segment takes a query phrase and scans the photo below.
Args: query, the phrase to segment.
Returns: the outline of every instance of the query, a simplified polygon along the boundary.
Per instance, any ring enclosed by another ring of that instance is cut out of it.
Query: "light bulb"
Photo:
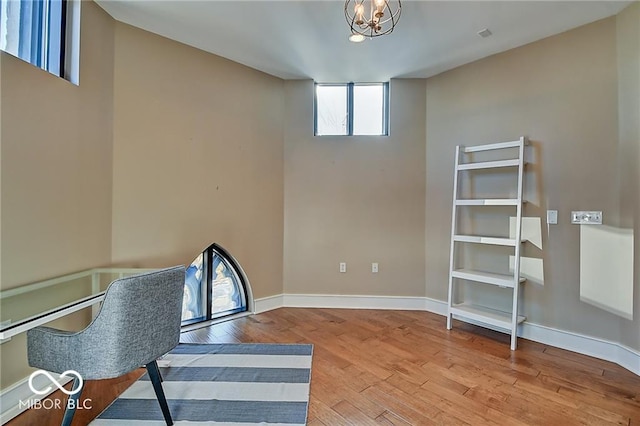
[[[364,14],[364,8],[363,4],[359,3],[357,5],[356,3],[354,10],[357,17],[362,18]]]
[[[384,8],[386,2],[384,1],[386,0],[375,0],[375,4],[377,9],[380,10]]]

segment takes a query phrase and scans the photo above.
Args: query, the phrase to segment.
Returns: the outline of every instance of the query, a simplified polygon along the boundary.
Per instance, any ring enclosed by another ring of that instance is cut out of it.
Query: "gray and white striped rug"
[[[181,344],[163,359],[170,365],[162,369],[163,387],[175,425],[215,426],[224,425],[246,426],[258,424],[279,425],[305,425],[307,415],[313,345],[299,344]],[[163,417],[149,378],[146,374],[127,390],[92,422],[91,426],[164,425]]]

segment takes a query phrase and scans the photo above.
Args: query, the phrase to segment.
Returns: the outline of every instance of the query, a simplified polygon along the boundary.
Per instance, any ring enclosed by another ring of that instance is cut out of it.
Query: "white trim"
[[[256,314],[284,307],[284,299],[282,294],[278,294],[280,295],[275,295],[257,299],[254,299],[254,308],[253,312]]]
[[[601,359],[615,363],[640,376],[640,352],[616,342],[609,341],[581,334],[549,327],[525,321],[518,328],[518,336],[529,340]],[[446,316],[447,302],[430,299],[431,307],[428,311]],[[493,328],[494,330],[504,332],[504,330]]]
[[[426,311],[444,316],[447,316],[447,302],[435,299],[425,298],[426,302]]]
[[[353,295],[331,295],[309,294],[279,294],[258,299],[255,299],[255,309],[254,313],[260,313],[284,307],[340,308],[357,309],[384,309],[407,310],[423,310],[445,316],[447,311],[446,303],[438,300],[425,297],[379,296]]]
[[[284,306],[289,307],[335,308],[360,309],[387,309],[410,310],[426,310],[425,298],[419,297],[385,296],[355,295],[330,295],[308,294],[284,294]]]
[[[79,81],[80,75],[79,71],[80,63],[80,40],[81,32],[80,28],[81,22],[81,0],[74,0],[69,3],[67,14],[67,24],[65,63],[65,74],[64,78],[77,86],[79,85]]]
[[[586,355],[613,362],[629,370],[637,375],[640,375],[640,352],[616,342],[613,342],[598,338],[527,322],[521,325],[523,326],[518,336],[534,341],[556,347],[580,353]]]
[[[52,393],[57,390],[57,386],[52,386],[52,391],[46,395],[37,395],[31,391],[28,382],[30,377],[27,377],[8,387],[0,392],[0,406],[2,410],[0,414],[0,423],[5,424],[29,408],[26,404],[21,407],[19,402],[36,401],[42,400]],[[51,385],[47,378],[43,375],[36,375],[33,379],[35,389],[43,389]],[[58,380],[63,385],[69,382],[71,379],[65,377]]]
[[[256,300],[256,309],[255,314],[283,307],[335,308],[366,309],[423,310],[443,316],[447,316],[447,302],[424,297],[373,296],[354,295],[285,294],[280,294]],[[518,328],[518,336],[533,341],[609,361],[617,364],[640,376],[640,351],[630,348],[619,343],[609,341],[568,331],[553,328],[525,321]],[[493,328],[497,331],[505,331]]]

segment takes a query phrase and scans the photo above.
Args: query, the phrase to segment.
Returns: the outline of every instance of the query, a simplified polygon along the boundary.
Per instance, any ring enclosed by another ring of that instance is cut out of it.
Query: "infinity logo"
[[[36,370],[30,375],[28,383],[31,391],[38,395],[43,395],[47,394],[51,392],[52,388],[51,386],[46,387],[45,389],[41,390],[36,389],[33,384],[33,381],[36,376],[43,375],[47,377],[57,388],[67,395],[73,395],[81,391],[83,386],[83,380],[81,376],[77,371],[71,370],[67,370],[60,374],[59,378],[68,377],[73,377],[78,379],[79,383],[78,387],[69,391],[64,388],[62,384],[55,379],[50,373],[44,370]]]

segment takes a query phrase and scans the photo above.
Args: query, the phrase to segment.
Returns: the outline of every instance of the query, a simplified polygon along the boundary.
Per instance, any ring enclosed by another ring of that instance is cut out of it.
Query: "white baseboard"
[[[283,294],[256,300],[256,313],[284,307],[337,308],[360,309],[386,309],[409,310],[422,310],[445,316],[447,312],[447,303],[439,300],[423,297],[374,296],[356,295]],[[640,376],[640,351],[625,346],[619,343],[609,341],[568,331],[557,329],[525,321],[518,329],[518,336],[529,340],[594,357],[615,363]]]
[[[442,301],[435,299],[426,298],[426,311],[445,316],[447,315],[447,302]]]
[[[264,298],[254,299],[254,313],[258,314],[264,312],[284,307],[284,297],[281,293],[280,295],[269,296]]]
[[[289,307],[333,308],[358,309],[386,309],[409,310],[426,310],[425,297],[380,296],[356,295],[328,295],[306,294],[283,294],[283,300],[284,306]]]
[[[568,331],[556,329],[534,323],[530,323],[525,321],[520,329],[519,337],[586,355],[613,362],[640,376],[640,352],[619,343],[609,341]]]

